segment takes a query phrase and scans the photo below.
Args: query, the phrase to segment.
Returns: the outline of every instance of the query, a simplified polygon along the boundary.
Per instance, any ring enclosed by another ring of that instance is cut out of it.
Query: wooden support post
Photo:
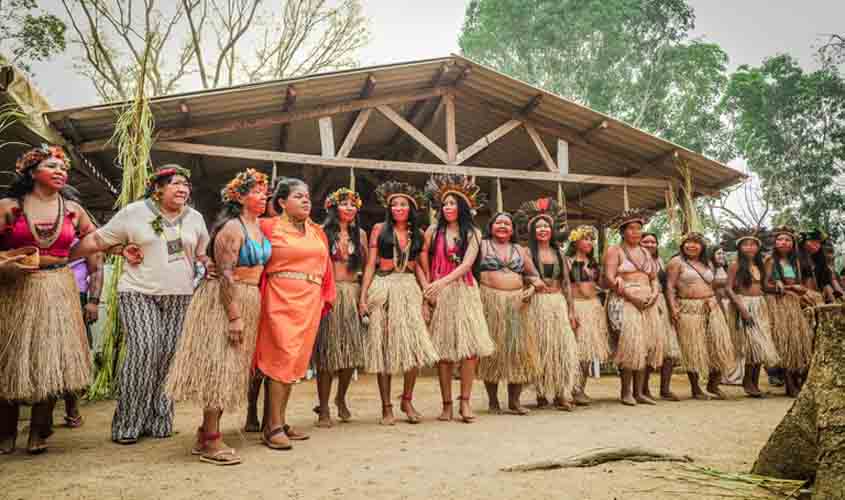
[[[550,172],[557,172],[558,168],[551,156],[542,139],[539,134],[533,126],[526,122],[523,123],[523,124],[538,151],[545,166]]]
[[[342,145],[336,156],[342,158],[348,156],[357,141],[357,140],[364,128],[372,112],[372,109],[367,109],[360,112],[346,136]]]
[[[425,148],[444,163],[448,163],[448,156],[446,152],[430,139],[421,132],[412,124],[406,120],[391,108],[386,105],[379,105],[376,109]]]
[[[454,94],[447,93],[444,97],[446,105],[446,127],[447,159],[449,164],[457,164],[457,158],[456,123]]]
[[[331,116],[319,118],[319,125],[321,145],[322,156],[326,158],[331,158],[335,156],[335,147],[332,120]]]
[[[569,143],[562,139],[557,139],[557,163],[559,171],[561,175],[565,175],[569,173]]]
[[[498,127],[469,146],[456,155],[456,164],[460,164],[479,153],[493,143],[503,137],[523,123],[517,119],[512,119]]]
[[[438,103],[433,112],[429,114],[420,129],[426,136],[432,136],[434,125],[445,111],[445,101],[442,97],[438,99]],[[419,161],[426,149],[418,145],[418,146],[411,158],[413,162]]]
[[[285,95],[285,100],[281,112],[286,113],[294,110],[296,99],[296,91],[294,85],[290,85],[286,88]],[[289,124],[285,123],[280,125],[278,144],[278,149],[284,152],[287,148],[290,133]]]
[[[495,180],[496,186],[496,198],[497,212],[501,212],[504,211],[504,204],[502,190],[502,185],[501,180],[498,176]]]

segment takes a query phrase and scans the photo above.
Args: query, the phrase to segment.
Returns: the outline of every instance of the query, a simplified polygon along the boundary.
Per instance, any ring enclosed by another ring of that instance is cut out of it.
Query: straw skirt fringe
[[[422,293],[414,275],[410,273],[392,273],[386,276],[375,276],[368,291],[367,300],[369,311],[369,329],[365,344],[365,363],[366,371],[372,373],[402,373],[415,368],[431,365],[437,362],[440,358],[431,341],[422,314]]]
[[[491,337],[495,345],[495,353],[481,359],[478,367],[479,377],[488,382],[506,381],[517,384],[534,382],[540,374],[537,339],[527,327],[527,316],[521,298],[522,290],[503,291],[481,285],[480,292],[485,314]]]
[[[81,308],[79,292],[72,273],[67,267],[58,269],[38,271],[19,277],[13,281],[0,281],[0,399],[35,402],[70,391],[81,390],[89,384],[91,360]]]
[[[663,333],[659,327],[659,314],[656,305],[641,311],[631,303],[615,294],[611,295],[610,300],[616,301],[616,307],[621,313],[621,327],[614,362],[620,368],[638,371],[650,366],[656,368],[661,366],[664,356],[664,340]],[[646,299],[651,292],[645,287],[628,285],[628,293]]]
[[[661,293],[657,298],[655,308],[657,308],[659,316],[658,324],[663,336],[663,359],[675,362],[680,362],[682,358],[677,332],[672,321],[665,296]]]
[[[578,352],[578,345],[571,327],[565,297],[559,293],[542,293],[533,295],[529,304],[527,314],[528,318],[527,327],[537,338],[540,372],[536,385],[538,394],[564,398],[568,401],[580,375]]]
[[[360,285],[354,282],[341,281],[336,283],[337,294],[335,303],[330,313],[322,319],[318,332],[313,355],[313,363],[318,372],[335,372],[339,370],[363,367],[365,363],[365,341],[366,331],[361,323],[358,311],[358,301],[360,293]]]
[[[684,368],[689,372],[707,375],[713,370],[718,370],[722,373],[730,373],[736,367],[736,357],[734,351],[731,334],[724,315],[715,298],[704,299],[679,299],[678,339],[682,354]]]
[[[261,300],[259,287],[238,282],[234,286],[234,301],[239,304],[244,325],[243,343],[235,347],[228,339],[228,315],[221,300],[220,280],[204,280],[192,298],[185,317],[182,334],[165,383],[166,395],[177,401],[192,401],[207,409],[231,410],[241,407],[246,400],[251,376],[251,366],[256,344]]]
[[[478,356],[482,357],[491,355],[496,348],[490,337],[478,286],[469,286],[462,280],[456,280],[443,289],[438,296],[429,327],[433,343],[442,360],[454,362]]]
[[[602,362],[607,361],[610,355],[607,320],[605,310],[598,298],[588,299],[574,299],[574,306],[578,323],[578,328],[576,332],[576,341],[578,345],[578,356],[580,362],[591,362],[596,359]]]
[[[781,361],[772,338],[772,330],[770,312],[765,296],[746,296],[740,295],[739,298],[755,322],[752,326],[746,327],[742,322],[736,306],[730,306],[728,319],[733,337],[733,343],[736,351],[737,359],[744,359],[744,364],[762,364],[768,367],[774,367],[780,365]]]
[[[784,368],[793,371],[806,371],[809,367],[813,351],[813,332],[808,319],[802,312],[801,298],[791,293],[786,293],[782,295],[765,295],[772,321],[772,337]]]

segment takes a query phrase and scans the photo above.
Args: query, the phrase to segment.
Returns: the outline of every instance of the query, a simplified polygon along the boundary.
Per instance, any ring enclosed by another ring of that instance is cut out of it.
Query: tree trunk
[[[752,473],[782,478],[815,480],[813,500],[845,500],[845,420],[845,306],[830,305],[817,308],[817,320],[814,355],[806,383],[795,403],[775,430],[761,451],[752,469]]]

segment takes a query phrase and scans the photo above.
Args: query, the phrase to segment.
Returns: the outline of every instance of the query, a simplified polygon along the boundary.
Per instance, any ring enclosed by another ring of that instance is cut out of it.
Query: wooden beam
[[[403,142],[408,136],[404,134],[399,129],[387,142],[386,153],[383,157],[390,155],[395,159],[402,148]],[[430,86],[436,88],[442,86],[445,75],[449,72],[449,64],[445,63],[440,65],[435,73],[430,80]],[[416,101],[406,115],[406,120],[416,126],[415,122],[419,115],[428,103],[428,101]]]
[[[372,112],[372,109],[365,109],[358,113],[358,114],[353,125],[347,133],[343,143],[338,151],[337,156],[342,158],[347,157],[356,143],[358,138],[363,130]]]
[[[335,147],[334,134],[332,120],[331,116],[325,116],[327,117],[322,117],[318,120],[320,136],[322,156],[329,158],[334,157],[336,152]]]
[[[366,79],[359,94],[359,99],[365,99],[371,96],[375,88],[377,81],[373,74],[369,74]],[[343,129],[343,137],[348,137],[359,117],[363,111],[356,111],[348,121]]]
[[[543,99],[543,94],[537,94],[521,109],[519,114],[524,117],[526,117],[535,111],[538,106],[539,106]]]
[[[433,135],[433,127],[440,117],[445,111],[445,101],[442,97],[438,98],[438,103],[434,110],[429,114],[420,130],[427,136]],[[421,158],[426,149],[416,144],[417,148],[412,156],[412,161],[416,162]]]
[[[448,161],[449,164],[457,164],[456,122],[454,94],[448,93],[444,97],[446,104],[446,137]]]
[[[293,85],[289,85],[286,89],[284,103],[282,107],[282,112],[286,113],[294,110],[297,94],[295,87]],[[285,123],[280,125],[278,144],[278,149],[284,152],[287,148],[290,134],[289,123]]]
[[[474,143],[460,152],[456,158],[456,164],[460,164],[477,154],[499,139],[503,137],[523,123],[519,120],[515,119],[511,119],[479,139]]]
[[[456,174],[480,177],[495,177],[521,180],[525,179],[556,182],[610,185],[625,185],[639,187],[665,188],[668,180],[657,178],[626,178],[607,176],[572,174],[562,176],[556,172],[551,172],[436,164],[352,158],[325,158],[319,155],[304,154],[219,146],[182,142],[159,141],[155,143],[152,149],[162,151],[269,162],[277,162],[337,168],[357,168],[373,170],[429,174],[433,173]]]
[[[375,108],[401,129],[403,130],[424,147],[444,163],[448,163],[448,156],[446,152],[430,139],[421,132],[412,124],[406,120],[387,105],[380,105]]]
[[[536,147],[545,166],[550,172],[557,172],[558,168],[551,156],[545,144],[536,129],[530,124],[526,122],[522,122],[525,128]]]
[[[563,176],[569,173],[569,143],[562,139],[557,139],[557,163],[559,171]]]
[[[399,93],[348,101],[342,103],[322,105],[309,109],[275,113],[257,118],[224,120],[187,128],[180,128],[162,129],[155,132],[157,140],[170,141],[234,132],[241,130],[266,128],[290,122],[313,119],[375,107],[379,106],[424,100],[443,95],[448,89],[444,87],[439,87],[421,91],[408,93]],[[113,149],[113,145],[108,144],[108,139],[84,142],[79,149],[83,152],[93,152]]]
[[[597,134],[605,130],[610,126],[607,120],[603,120],[598,123],[587,130],[581,134],[582,138],[586,141],[589,141],[592,136]]]

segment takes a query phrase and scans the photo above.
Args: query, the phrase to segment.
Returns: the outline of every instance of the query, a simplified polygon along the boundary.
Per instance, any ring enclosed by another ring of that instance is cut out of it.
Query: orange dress
[[[264,374],[274,380],[291,384],[305,375],[312,352],[322,313],[334,302],[335,290],[327,239],[322,229],[309,220],[303,235],[285,216],[259,220],[261,229],[272,245],[272,254],[264,269],[261,315],[254,365]]]

